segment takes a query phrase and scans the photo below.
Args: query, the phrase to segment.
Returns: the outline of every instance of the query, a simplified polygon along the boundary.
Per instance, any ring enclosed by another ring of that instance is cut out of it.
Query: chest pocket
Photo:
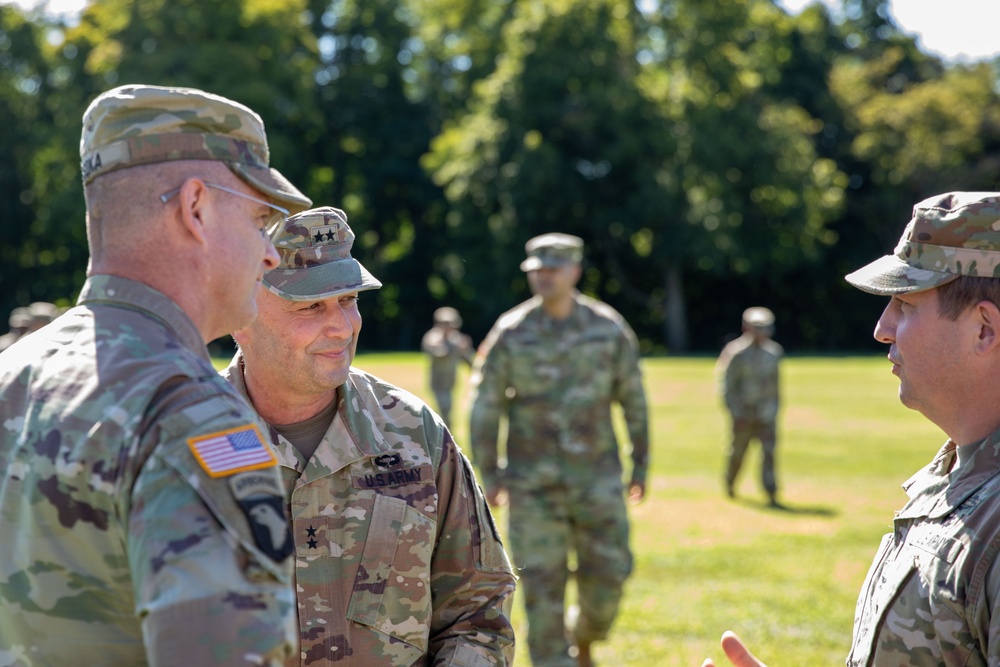
[[[413,508],[404,500],[380,494],[375,497],[371,519],[347,614],[348,619],[368,626],[427,651],[431,617],[430,564],[435,534],[435,523]]]

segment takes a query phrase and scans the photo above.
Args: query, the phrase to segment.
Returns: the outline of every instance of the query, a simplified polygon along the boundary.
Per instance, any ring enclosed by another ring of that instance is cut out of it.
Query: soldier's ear
[[[983,300],[972,307],[972,316],[977,329],[976,351],[980,354],[1000,354],[1000,308],[991,301]]]
[[[180,209],[180,221],[185,232],[201,244],[206,243],[205,222],[209,206],[208,202],[209,198],[207,185],[199,178],[193,177],[185,180],[177,196],[179,201]]]

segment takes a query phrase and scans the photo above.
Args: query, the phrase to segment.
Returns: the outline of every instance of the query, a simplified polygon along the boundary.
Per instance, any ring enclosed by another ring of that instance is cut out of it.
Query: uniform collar
[[[911,501],[896,516],[903,519],[924,517],[939,518],[948,514],[972,495],[988,481],[1000,473],[1000,429],[978,443],[964,446],[974,449],[960,466],[953,469],[955,458],[955,444],[950,440],[944,444],[930,464],[909,479],[903,486]]]
[[[183,345],[206,360],[211,361],[208,351],[200,332],[187,314],[172,300],[162,293],[140,282],[118,276],[99,274],[88,277],[78,298],[77,305],[107,305],[137,311],[159,321],[177,335]]]
[[[356,372],[353,367],[347,381],[337,389],[337,413],[322,440],[311,458],[306,462],[297,449],[268,424],[271,441],[277,451],[281,465],[304,473],[299,483],[305,483],[335,472],[361,459],[393,451],[376,425],[376,419],[368,404],[372,400],[377,406],[377,398],[362,389],[357,382]],[[222,374],[251,406],[243,371],[243,355],[238,350],[232,361]]]

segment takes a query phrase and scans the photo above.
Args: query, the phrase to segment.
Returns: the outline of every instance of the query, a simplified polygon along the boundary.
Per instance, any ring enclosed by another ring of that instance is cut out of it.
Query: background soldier
[[[519,570],[529,625],[529,647],[534,667],[591,665],[590,643],[606,638],[616,615],[625,581],[633,568],[621,465],[611,419],[612,402],[622,404],[632,446],[631,498],[637,502],[644,496],[648,448],[647,404],[642,386],[637,339],[628,324],[608,305],[579,294],[575,288],[581,274],[582,239],[556,232],[533,238],[526,244],[527,258],[522,264],[534,297],[501,316],[482,345],[472,373],[471,443],[491,503],[509,498],[512,554]],[[568,577],[567,554],[572,547],[576,551],[579,606],[564,621],[564,595]],[[497,438],[501,415],[507,416],[506,469],[498,465]],[[567,629],[576,646],[569,651]]]
[[[22,337],[39,329],[51,322],[59,315],[60,311],[54,304],[47,302],[33,302],[28,306],[15,308],[11,312],[9,318],[9,331],[0,337],[0,351],[5,350]]]
[[[421,350],[430,357],[430,382],[438,407],[438,411],[446,424],[450,424],[453,389],[455,384],[457,368],[460,361],[471,365],[474,355],[471,338],[460,331],[462,320],[457,310],[450,307],[442,307],[434,311],[434,326],[424,334],[421,344]]]
[[[725,346],[718,360],[716,369],[720,392],[731,418],[732,436],[725,479],[727,492],[730,497],[735,497],[734,486],[750,441],[754,437],[760,441],[762,450],[761,479],[771,506],[777,506],[777,486],[774,467],[774,455],[776,443],[776,419],[779,406],[779,362],[783,352],[782,347],[771,339],[774,329],[774,315],[768,308],[752,307],[744,311],[742,319],[742,335]]]
[[[266,230],[289,211],[266,200],[301,209],[310,201],[268,166],[266,135],[260,117],[241,104],[196,90],[135,85],[121,87],[97,97],[84,114],[81,145],[91,265],[76,308],[21,341],[0,356],[0,663],[20,665],[275,665],[291,654],[295,643],[290,530],[282,512],[280,475],[251,410],[212,367],[205,344],[253,318],[258,279],[279,261]]]
[[[341,210],[325,207],[290,217],[274,240],[282,258],[280,267],[266,274],[257,321],[233,335],[241,347],[225,375],[273,427],[271,437],[287,487],[295,542],[301,661],[291,660],[288,665],[324,666],[507,665],[513,658],[513,630],[508,620],[515,579],[469,463],[438,416],[415,396],[351,366],[361,327],[357,293],[382,286],[350,253],[355,236]]]

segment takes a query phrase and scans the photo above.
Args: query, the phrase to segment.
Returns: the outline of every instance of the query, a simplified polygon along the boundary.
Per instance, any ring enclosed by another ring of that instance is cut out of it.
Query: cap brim
[[[353,257],[340,260],[305,268],[291,269],[277,269],[266,273],[262,284],[273,293],[285,299],[296,301],[308,301],[324,299],[350,293],[381,288],[382,283],[376,279]]]
[[[284,205],[293,214],[301,212],[311,208],[312,200],[302,193],[274,168],[265,168],[251,167],[245,164],[232,162],[226,162],[230,169],[239,177],[277,203]]]
[[[933,289],[956,279],[959,275],[950,273],[914,267],[904,262],[894,255],[886,255],[849,274],[845,278],[851,285],[866,292],[879,295],[889,295],[918,292]]]
[[[524,260],[520,265],[520,269],[524,272],[534,271],[544,268],[557,268],[574,263],[568,260],[564,261],[544,260],[537,256],[532,256]]]

